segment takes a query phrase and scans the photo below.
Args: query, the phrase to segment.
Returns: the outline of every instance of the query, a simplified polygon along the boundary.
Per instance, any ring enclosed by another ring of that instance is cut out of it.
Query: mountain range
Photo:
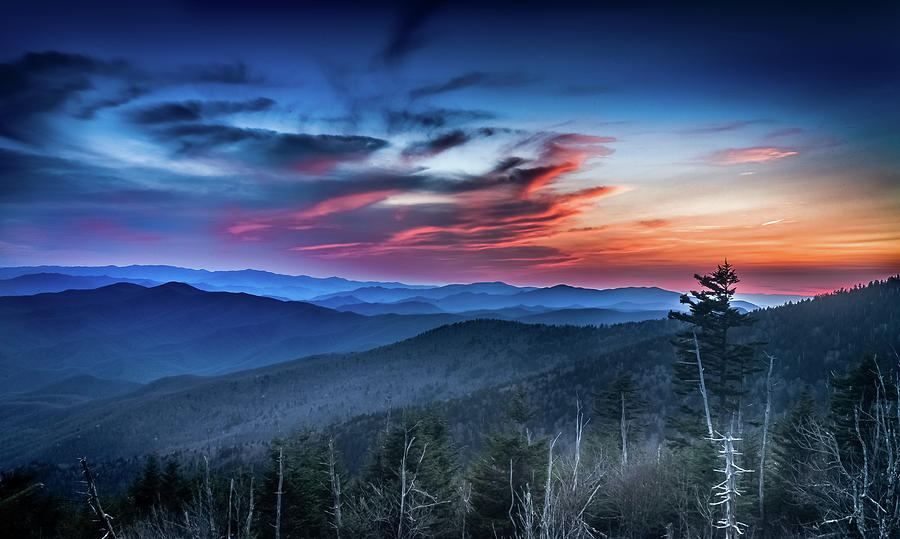
[[[407,301],[421,301],[437,304],[443,311],[456,312],[478,309],[511,307],[519,304],[566,308],[590,307],[609,308],[616,302],[623,302],[622,309],[642,310],[650,308],[678,308],[678,293],[652,287],[639,287],[599,290],[561,285],[547,288],[519,287],[500,282],[486,282],[438,286],[405,284],[397,282],[356,281],[337,277],[320,278],[301,275],[283,275],[259,270],[211,271],[160,265],[134,265],[130,266],[29,266],[0,268],[0,295],[27,295],[45,292],[56,292],[72,289],[88,289],[118,282],[129,282],[149,286],[179,281],[205,291],[241,292],[280,299],[310,301],[331,308],[349,304],[366,303],[392,304]],[[805,296],[755,294],[737,296],[756,306],[775,306],[790,301],[801,301]]]
[[[392,408],[440,403],[460,441],[498,421],[510,385],[523,384],[542,399],[539,423],[549,430],[568,420],[576,398],[590,399],[620,370],[635,372],[657,418],[665,417],[673,352],[669,341],[680,323],[669,320],[652,320],[601,327],[553,326],[496,320],[478,319],[443,325],[399,342],[360,352],[317,355],[216,376],[180,375],[129,388],[121,379],[71,378],[42,389],[0,397],[0,464],[7,466],[34,460],[64,464],[75,454],[89,454],[98,459],[130,458],[150,453],[184,452],[214,455],[221,451],[261,451],[272,437],[288,435],[298,428],[334,426],[346,443],[368,439]],[[776,416],[807,387],[820,394],[830,373],[843,371],[866,351],[881,355],[899,347],[900,323],[895,306],[900,299],[900,278],[883,283],[754,313],[755,324],[734,335],[742,342],[761,342],[765,350],[777,357],[774,400]],[[235,315],[230,303],[237,296],[244,310],[255,301],[283,305],[285,309],[312,309],[316,316],[339,316],[341,321],[372,318],[350,313],[329,313],[321,307],[232,294],[203,292],[177,283],[149,289],[133,285],[118,285],[88,292],[118,295],[137,305],[166,293],[179,306],[181,297],[215,299],[217,306],[204,311],[188,309],[175,323],[187,323],[188,313],[221,311],[222,321]],[[32,297],[44,301],[72,298],[70,292]],[[755,377],[749,402],[757,402],[761,378]],[[147,331],[158,332],[165,327],[150,325]]]

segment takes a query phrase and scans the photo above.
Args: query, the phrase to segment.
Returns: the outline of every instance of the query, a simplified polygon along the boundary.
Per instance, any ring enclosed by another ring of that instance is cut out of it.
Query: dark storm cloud
[[[406,157],[428,157],[436,155],[451,149],[465,144],[476,138],[485,137],[490,137],[499,131],[508,133],[512,130],[498,128],[485,127],[470,131],[456,130],[440,135],[425,141],[414,143],[405,148],[402,153]]]
[[[421,28],[434,13],[437,8],[444,2],[440,0],[420,0],[410,4],[402,13],[381,54],[382,59],[389,65],[396,65],[402,62],[408,54],[424,46],[424,39],[421,33]]]
[[[27,53],[15,60],[0,64],[0,136],[24,142],[35,142],[39,135],[45,135],[43,120],[45,115],[61,112],[74,103],[87,99],[93,99],[70,113],[80,119],[90,119],[100,110],[121,106],[160,87],[188,83],[212,83],[249,84],[261,81],[242,63],[200,65],[182,68],[173,74],[154,74],[141,70],[128,61],[119,59],[106,60],[84,55],[53,51]],[[106,79],[120,87],[111,89],[97,84],[97,79]],[[111,92],[111,95],[92,97],[95,92]]]
[[[105,61],[82,55],[51,51],[42,53],[28,53],[14,61],[0,64],[0,135],[22,141],[32,140],[39,127],[41,115],[60,110],[77,95],[94,87],[92,76],[99,75],[119,77],[131,75],[134,69],[125,61]]]
[[[458,109],[435,108],[422,111],[398,110],[385,110],[384,117],[387,129],[391,133],[401,132],[419,129],[436,129],[479,120],[487,120],[495,118],[494,114],[486,111]]]
[[[100,99],[83,107],[75,116],[81,119],[91,119],[101,110],[118,107],[126,104],[150,92],[150,88],[143,85],[130,85],[117,93],[117,95],[109,98]]]
[[[525,163],[527,160],[520,157],[512,156],[503,159],[498,163],[492,171],[493,174],[502,173],[508,171]]]
[[[389,145],[384,139],[361,136],[314,135],[301,133],[284,133],[263,129],[252,129],[221,125],[199,124],[178,124],[157,132],[162,140],[176,142],[178,154],[199,155],[216,151],[224,151],[245,162],[276,166],[288,166],[316,162],[320,160],[332,162],[355,161]]]
[[[128,179],[134,176],[151,176],[154,180],[171,179],[170,175],[156,171],[142,173],[136,169],[126,171],[93,165],[58,157],[0,149],[0,202],[15,203],[21,209],[31,204],[46,204],[61,211],[72,205],[116,202],[120,203],[153,204],[159,202],[176,200],[180,195],[165,187],[153,188],[147,181]],[[179,177],[177,184],[184,185],[184,177]]]
[[[178,102],[169,102],[141,108],[134,111],[130,114],[130,118],[133,122],[141,124],[155,124],[190,121],[197,121],[240,112],[257,112],[271,108],[276,102],[271,99],[262,97],[245,101],[203,101],[193,100]]]
[[[463,145],[471,140],[470,135],[460,130],[455,130],[432,139],[411,145],[403,150],[403,155],[407,157],[422,157],[433,156],[455,147]]]
[[[489,73],[476,71],[454,77],[444,82],[421,86],[410,91],[410,98],[415,99],[442,94],[473,87],[494,88],[511,88],[529,86],[542,79],[535,75],[515,72],[509,73]]]

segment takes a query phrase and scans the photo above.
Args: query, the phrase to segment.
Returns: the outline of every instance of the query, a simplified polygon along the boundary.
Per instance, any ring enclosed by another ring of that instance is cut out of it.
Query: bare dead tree
[[[513,515],[513,512],[516,505],[516,494],[513,482],[513,459],[510,459],[509,464],[509,477],[510,499],[510,505],[508,511],[508,517],[512,524],[514,532],[516,528],[516,520]]]
[[[515,492],[511,480],[510,487],[513,506],[510,510],[510,519],[513,524],[514,536],[521,539],[566,539],[603,537],[603,534],[588,524],[585,514],[602,486],[606,473],[605,462],[599,459],[585,463],[581,454],[581,437],[589,421],[585,420],[579,403],[576,399],[575,441],[572,456],[556,456],[555,451],[561,433],[549,442],[543,504],[539,515],[536,506],[531,484],[527,482],[520,492]]]
[[[403,527],[405,515],[405,506],[407,491],[407,476],[406,463],[409,451],[415,439],[415,435],[409,440],[409,429],[404,429],[404,450],[401,459],[400,475],[401,481],[400,506],[400,517],[398,520],[398,525],[397,538],[400,539],[403,537]],[[424,448],[422,455],[424,458]]]
[[[764,499],[765,465],[767,442],[771,410],[772,392],[772,375],[775,357],[766,352],[765,354],[769,360],[769,365],[766,378],[766,403],[762,435],[762,440],[760,453],[759,476],[759,506],[760,522],[762,526],[765,526],[765,508]]]
[[[733,436],[733,421],[727,433],[716,437],[711,440],[722,444],[720,451],[720,457],[724,459],[724,468],[715,470],[724,474],[724,480],[714,487],[719,500],[710,504],[714,506],[724,505],[725,517],[718,522],[716,527],[725,530],[725,539],[734,539],[743,534],[743,530],[747,525],[737,520],[736,513],[737,497],[741,494],[738,488],[738,478],[741,474],[749,472],[736,464],[736,457],[740,455],[734,444],[742,439]]]
[[[551,484],[553,472],[553,466],[554,462],[553,455],[553,449],[561,434],[559,432],[550,444],[548,450],[548,460],[546,476],[546,480],[544,498],[544,504],[542,512],[541,520],[542,536],[549,525],[550,514],[552,510]],[[573,474],[573,478],[577,476],[577,474]]]
[[[623,467],[627,466],[628,460],[627,437],[627,426],[625,410],[625,397],[624,392],[620,393],[621,403],[621,414],[620,427],[622,442],[622,465]]]
[[[457,491],[459,498],[458,510],[460,521],[460,534],[461,539],[466,539],[467,535],[467,516],[472,507],[471,501],[472,493],[472,484],[467,481],[461,481],[457,486]]]
[[[278,485],[276,493],[276,510],[275,533],[275,539],[280,539],[281,507],[282,509],[283,479],[283,447],[279,447],[278,467]]]
[[[254,493],[253,482],[254,480],[253,471],[251,467],[250,483],[249,488],[249,494],[248,515],[246,520],[245,531],[245,539],[251,539],[251,528],[253,516],[254,506]]]
[[[700,389],[704,404],[705,415],[708,428],[708,434],[709,438],[713,438],[714,436],[708,400],[708,396],[705,383],[704,371],[701,359],[699,342],[695,331],[692,332],[695,345],[695,350],[699,374]]]
[[[88,503],[101,524],[104,532],[103,538],[118,539],[112,525],[113,517],[106,513],[102,508],[92,474],[89,468],[85,456],[79,459],[82,469],[83,474],[87,487]]]
[[[332,494],[332,526],[334,527],[337,539],[341,539],[342,517],[341,511],[342,507],[341,496],[341,479],[335,468],[336,461],[334,449],[334,442],[333,438],[329,437],[328,444],[327,465],[330,485],[330,489]]]
[[[586,425],[583,414],[580,399],[576,398],[576,418],[575,433],[574,456],[572,486],[572,490],[576,490],[578,485],[578,472],[581,459],[581,446],[584,428]]]
[[[227,523],[227,528],[226,535],[227,539],[231,539],[231,532],[232,510],[232,501],[234,490],[234,478],[232,477],[230,481],[229,492],[228,504]]]
[[[897,376],[896,394],[889,397],[884,377],[879,369],[875,383],[874,401],[864,410],[859,404],[855,408],[851,435],[855,444],[850,447],[839,444],[834,429],[815,421],[803,426],[798,439],[802,447],[812,455],[807,472],[802,481],[793,486],[795,497],[819,508],[823,516],[819,528],[836,530],[838,534],[847,535],[852,533],[863,538],[874,537],[885,539],[896,537],[896,531],[900,529],[900,404],[891,401],[900,402],[900,375]],[[860,424],[864,420],[866,429]]]
[[[204,482],[206,498],[206,512],[207,514],[210,533],[214,536],[216,535],[215,516],[215,507],[211,485],[210,476],[209,460],[206,455],[204,455],[205,471]]]

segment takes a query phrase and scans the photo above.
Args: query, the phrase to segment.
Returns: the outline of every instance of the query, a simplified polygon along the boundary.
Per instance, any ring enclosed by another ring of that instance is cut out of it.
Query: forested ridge
[[[503,361],[465,365],[467,376],[500,377],[497,384],[456,394],[426,393],[373,414],[341,419],[268,441],[265,451],[244,455],[240,444],[208,454],[202,450],[93,464],[106,513],[116,516],[111,525],[118,536],[131,538],[208,537],[673,537],[899,537],[900,514],[900,277],[745,315],[727,307],[736,280],[727,264],[711,274],[699,294],[684,297],[692,308],[677,321],[630,324],[617,329],[622,345],[600,347],[593,329],[528,326],[535,340],[525,349],[501,335],[519,326],[465,322],[454,327],[479,331],[452,352],[427,347],[449,344],[435,337],[448,330],[443,327],[421,335],[419,354],[469,354],[504,343],[494,354]],[[0,489],[0,521],[14,523],[14,537],[102,537],[101,523],[71,486],[65,493],[40,485],[47,469],[36,464],[4,473]],[[516,377],[517,366],[542,362],[570,346],[566,361]],[[128,467],[134,479],[127,488],[102,490]],[[708,398],[702,398],[695,355],[702,357]],[[404,383],[403,372],[389,372],[399,389]],[[604,350],[593,353],[583,348],[593,342]],[[381,355],[406,348],[378,348]],[[74,484],[77,469],[66,472]]]

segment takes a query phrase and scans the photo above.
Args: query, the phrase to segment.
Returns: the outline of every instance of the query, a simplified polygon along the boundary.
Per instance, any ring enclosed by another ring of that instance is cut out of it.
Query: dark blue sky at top
[[[0,205],[0,261],[5,264],[154,262],[217,268],[252,266],[288,272],[431,281],[470,280],[506,275],[520,282],[610,284],[626,275],[645,281],[665,281],[658,273],[684,267],[691,253],[704,262],[730,253],[758,275],[760,288],[792,288],[778,283],[788,268],[817,264],[823,286],[892,270],[900,258],[896,233],[900,99],[900,10],[897,3],[837,6],[716,3],[681,6],[659,3],[302,2],[51,3],[31,2],[6,6],[0,41]],[[815,212],[853,224],[815,239]],[[751,229],[752,225],[783,226],[784,243]],[[724,221],[728,229],[708,242],[695,234]],[[678,253],[668,247],[673,237],[686,243]],[[834,207],[835,197],[846,197],[847,211]]]

